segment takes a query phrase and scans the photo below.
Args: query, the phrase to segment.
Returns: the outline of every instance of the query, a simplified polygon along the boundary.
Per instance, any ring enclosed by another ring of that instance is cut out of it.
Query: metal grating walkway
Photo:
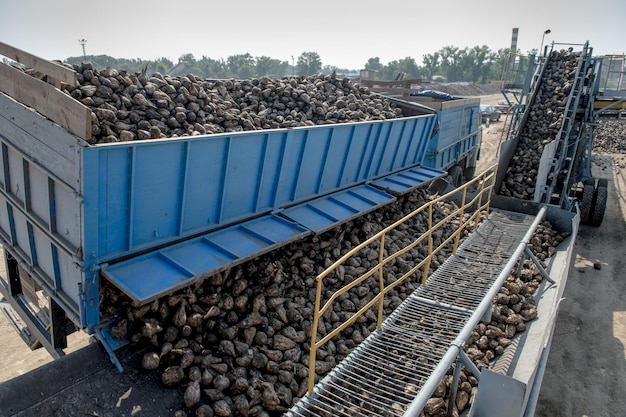
[[[494,293],[494,285],[505,269],[512,268],[511,258],[520,254],[520,245],[531,229],[538,223],[537,216],[494,210],[477,230],[468,237],[453,256],[434,272],[424,285],[415,290],[385,321],[380,331],[373,333],[334,369],[316,385],[312,395],[304,397],[284,415],[293,416],[403,416],[419,394],[430,398],[431,393],[420,392],[437,370],[449,368],[451,346],[462,345],[461,332],[470,325],[473,330],[477,308],[485,306],[484,299]]]

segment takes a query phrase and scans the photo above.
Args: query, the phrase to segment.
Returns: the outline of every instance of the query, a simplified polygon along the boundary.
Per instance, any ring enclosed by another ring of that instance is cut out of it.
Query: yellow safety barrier
[[[385,295],[418,271],[423,268],[421,283],[426,282],[433,257],[453,241],[452,254],[456,253],[463,232],[468,228],[477,229],[481,214],[488,212],[498,164],[495,164],[462,186],[430,201],[396,222],[385,228],[353,248],[316,277],[317,284],[315,306],[312,330],[309,365],[308,394],[312,394],[315,383],[316,356],[317,350],[355,322],[358,318],[378,303],[377,330],[382,327]],[[373,298],[335,329],[329,332],[317,342],[317,336],[320,319],[329,309],[338,298],[377,273],[380,291]],[[378,242],[379,243],[378,254],[378,263],[364,273],[333,293],[320,309],[324,279],[361,250]],[[428,229],[407,246],[385,257],[385,239],[388,234],[413,217],[427,211]],[[384,266],[419,245],[427,239],[427,256],[400,277],[389,283],[385,283]],[[433,207],[454,197],[458,198],[461,194],[461,201],[457,208],[434,224]],[[434,249],[433,233],[444,225],[458,220],[458,228]],[[468,201],[468,193],[471,189],[472,193]]]

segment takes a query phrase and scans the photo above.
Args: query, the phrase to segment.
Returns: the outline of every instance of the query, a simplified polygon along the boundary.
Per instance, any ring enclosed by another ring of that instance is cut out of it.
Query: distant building
[[[360,79],[363,80],[378,80],[378,71],[376,70],[367,69],[364,69],[360,70]]]
[[[176,65],[165,74],[173,77],[182,76],[189,74],[192,67],[194,67],[192,63],[188,61],[184,61]]]

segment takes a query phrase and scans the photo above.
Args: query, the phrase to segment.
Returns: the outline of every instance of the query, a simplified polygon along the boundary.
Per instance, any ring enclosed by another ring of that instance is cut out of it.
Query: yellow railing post
[[[476,223],[478,218],[479,220],[479,215],[478,213],[481,207],[481,201],[482,195],[484,188],[484,177],[481,175],[479,182],[478,180],[477,195],[474,200],[475,204],[476,204],[477,210],[473,212],[470,220],[473,224],[472,226],[474,231],[476,228],[477,223]]]
[[[497,163],[461,187],[430,201],[367,239],[343,255],[317,277],[316,296],[311,333],[311,344],[309,360],[308,387],[308,394],[312,394],[315,384],[316,353],[318,349],[356,321],[363,314],[377,305],[377,329],[381,329],[384,319],[384,295],[423,268],[422,285],[427,279],[433,257],[453,241],[453,254],[457,250],[462,232],[474,222],[474,228],[478,227],[481,212],[489,209],[491,195],[495,182],[495,174],[497,170]],[[377,273],[380,292],[372,298],[349,318],[344,320],[338,327],[328,332],[318,341],[317,336],[320,318],[333,304],[337,298],[366,280],[371,278]],[[378,264],[334,292],[325,303],[321,307],[323,283],[324,278],[356,254],[376,241],[380,241]],[[428,229],[403,248],[385,257],[385,242],[387,233],[426,210],[428,215],[427,222]],[[385,281],[384,268],[387,263],[403,255],[423,242],[427,238],[427,256],[394,281],[386,285]],[[442,202],[459,191],[463,192],[462,205],[435,224],[433,206]],[[459,225],[456,231],[447,235],[438,246],[434,248],[433,232],[459,216]],[[467,187],[477,184],[478,192],[474,193],[468,203]],[[476,204],[473,214],[469,216],[467,221],[463,220],[467,207],[473,207]],[[482,206],[483,196],[487,192],[485,208]],[[486,185],[488,180],[490,185]]]
[[[313,321],[311,333],[311,346],[309,360],[309,367],[308,394],[312,393],[315,383],[315,370],[316,356],[317,344],[316,339],[319,322],[321,297],[322,290],[323,280],[318,277],[317,281],[315,305]]]
[[[384,300],[385,290],[383,268],[385,264],[384,261],[384,250],[385,238],[386,234],[384,231],[381,236],[379,255],[379,261],[378,265],[379,277],[380,295],[378,310],[377,323],[376,328],[379,329],[382,327],[383,318],[384,310]]]
[[[467,192],[467,187],[464,187],[463,190],[462,201],[461,205],[459,209],[459,225],[458,229],[456,233],[455,242],[454,242],[452,254],[456,254],[457,249],[460,241],[460,237],[463,232],[465,228],[465,224],[463,220],[464,215],[465,211]]]
[[[421,283],[424,284],[428,276],[429,271],[432,260],[432,254],[433,244],[432,231],[433,204],[431,201],[428,205],[428,232],[427,230],[428,238],[428,250],[427,261],[424,266],[424,270],[422,278]]]

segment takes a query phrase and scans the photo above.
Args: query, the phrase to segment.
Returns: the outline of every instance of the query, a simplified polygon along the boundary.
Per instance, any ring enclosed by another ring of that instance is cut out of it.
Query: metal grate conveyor
[[[491,305],[491,301],[508,275],[543,216],[544,209],[537,216],[503,211],[493,211],[481,225],[458,249],[456,254],[448,259],[385,320],[381,330],[373,333],[358,346],[332,371],[317,384],[312,395],[304,397],[287,412],[286,416],[387,416],[418,415],[445,373],[456,359],[467,337]]]

